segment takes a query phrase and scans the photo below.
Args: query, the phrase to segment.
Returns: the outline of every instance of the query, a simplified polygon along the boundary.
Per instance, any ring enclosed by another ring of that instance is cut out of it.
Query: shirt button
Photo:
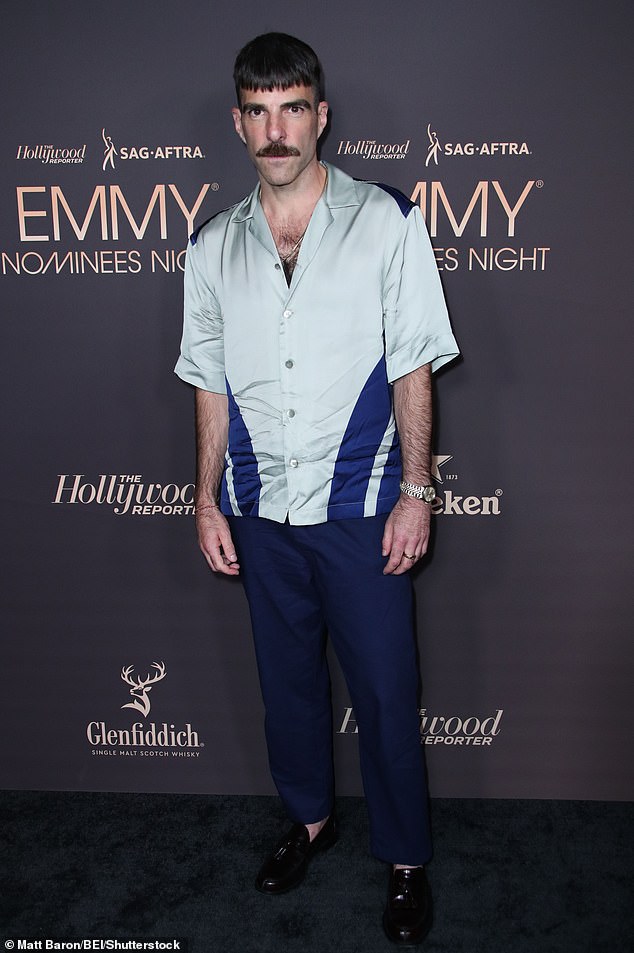
[[[275,267],[276,270],[280,270],[281,266],[279,263],[275,263],[274,267]]]
[[[294,364],[293,360],[290,359],[285,362],[285,367],[290,369],[293,368]]]
[[[298,467],[299,463],[298,459],[293,458],[291,459],[290,459],[289,463],[292,468],[294,468]]]
[[[283,313],[283,317],[288,318],[293,314],[292,310],[288,309],[286,309]]]
[[[294,409],[289,409],[287,412],[287,414],[289,418],[293,418],[295,416],[295,412]]]

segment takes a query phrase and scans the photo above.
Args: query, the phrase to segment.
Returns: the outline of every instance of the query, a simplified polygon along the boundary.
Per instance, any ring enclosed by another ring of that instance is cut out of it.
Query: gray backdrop
[[[624,2],[468,0],[298,4],[244,0],[239,9],[197,0],[97,4],[68,0],[60,4],[3,4],[0,240],[5,360],[2,481],[4,617],[1,784],[6,788],[270,793],[247,609],[240,584],[211,576],[196,548],[190,498],[194,479],[192,392],[173,375],[181,330],[182,252],[191,226],[244,196],[255,177],[231,125],[231,66],[238,47],[258,32],[279,28],[306,38],[323,57],[332,116],[321,154],[357,177],[385,181],[422,203],[464,358],[437,377],[436,476],[438,494],[431,555],[415,576],[422,681],[422,728],[433,796],[629,799],[633,792],[631,745],[631,412],[627,412],[632,339],[629,237],[632,6]],[[354,716],[337,668],[333,668],[339,794],[360,794]]]

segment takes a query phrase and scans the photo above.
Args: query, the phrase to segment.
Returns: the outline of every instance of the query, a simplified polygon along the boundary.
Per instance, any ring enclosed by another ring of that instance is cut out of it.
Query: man
[[[316,157],[317,143],[329,117],[320,64],[311,47],[282,33],[258,36],[238,53],[234,73],[238,104],[233,110],[234,127],[258,173],[258,186],[243,202],[215,216],[193,235],[186,254],[184,334],[176,373],[196,387],[197,459],[196,521],[200,546],[213,572],[242,576],[249,603],[266,716],[265,727],[272,775],[293,825],[261,867],[255,886],[273,895],[300,885],[310,860],[337,840],[332,759],[332,716],[325,644],[327,629],[346,678],[359,728],[360,754],[373,854],[390,865],[389,892],[383,923],[394,942],[420,942],[431,926],[431,899],[423,867],[431,853],[420,730],[410,571],[426,551],[434,490],[430,481],[431,372],[459,353],[448,322],[434,258],[419,210],[401,194],[386,187],[356,181]]]

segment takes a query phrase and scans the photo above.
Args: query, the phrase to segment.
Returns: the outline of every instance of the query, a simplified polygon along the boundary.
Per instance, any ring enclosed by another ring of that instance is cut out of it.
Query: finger
[[[398,566],[391,574],[394,575],[400,575],[406,573],[411,568],[410,564],[405,562],[406,561],[401,561]]]
[[[228,528],[218,532],[221,546],[221,553],[224,565],[234,567],[239,570],[239,564],[233,541]]]
[[[416,564],[420,557],[420,553],[412,547],[411,548],[405,545],[398,565],[392,574],[399,575],[411,570]]]
[[[225,565],[219,548],[211,548],[203,549],[203,553],[210,568],[215,572],[223,572],[225,568]]]
[[[224,554],[219,539],[211,543],[207,540],[205,546],[201,546],[202,551],[209,566],[212,571],[230,575],[237,575],[239,571],[239,565],[237,562],[237,558],[234,553],[234,561],[230,561]]]
[[[212,568],[217,572],[227,575],[237,575],[239,572],[239,565],[235,552],[232,554],[234,558],[231,558],[225,554],[224,549],[220,547],[214,557]]]
[[[214,560],[208,559],[208,562],[212,571],[227,575],[232,575],[234,576],[239,574],[239,565],[236,563],[231,563],[227,562],[221,553],[218,558]]]
[[[225,575],[235,576],[239,575],[239,567],[237,564],[233,564],[223,563],[222,567],[219,571]]]
[[[402,574],[412,569],[418,560],[418,555],[404,551],[400,564],[394,574]]]
[[[382,556],[388,556],[392,548],[393,532],[391,519],[388,519],[385,525],[382,541]]]
[[[402,559],[402,552],[400,552],[396,549],[393,549],[389,555],[389,558],[383,570],[383,574],[394,574],[401,563]]]

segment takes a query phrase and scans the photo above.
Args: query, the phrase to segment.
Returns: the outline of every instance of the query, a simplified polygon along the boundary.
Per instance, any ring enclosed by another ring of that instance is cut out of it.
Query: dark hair
[[[241,49],[236,58],[233,77],[239,106],[241,90],[260,90],[287,89],[292,86],[298,85],[311,86],[314,92],[316,104],[324,99],[324,82],[322,68],[318,58],[312,48],[300,40],[284,33],[273,32],[261,35],[252,40]]]

